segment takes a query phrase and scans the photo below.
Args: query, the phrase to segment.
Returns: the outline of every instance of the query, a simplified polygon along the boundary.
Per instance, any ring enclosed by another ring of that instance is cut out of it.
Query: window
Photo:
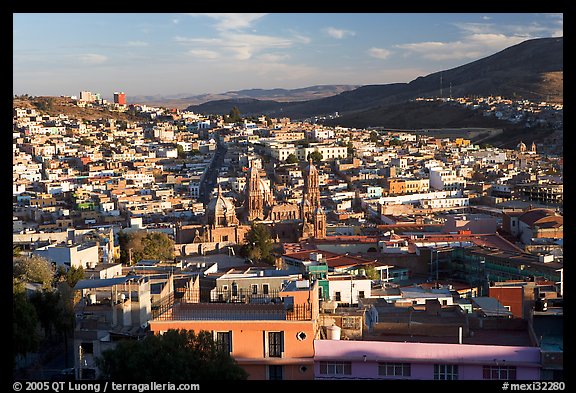
[[[483,379],[488,380],[516,380],[516,366],[483,366]]]
[[[83,354],[93,354],[93,343],[91,342],[84,342],[80,345],[82,353]]]
[[[434,364],[434,380],[458,380],[458,365],[444,364]]]
[[[232,283],[232,296],[238,296],[238,285],[236,283]]]
[[[279,365],[269,365],[268,368],[268,380],[283,380],[283,366]]]
[[[335,301],[341,301],[341,292],[337,291],[336,293],[335,291]]]
[[[349,316],[347,317],[342,317],[342,328],[345,329],[360,329],[359,320],[355,317]]]
[[[263,294],[265,295],[269,294],[269,284],[262,284],[263,290]]]
[[[362,298],[361,299],[365,298],[365,292],[363,291],[359,291],[358,294],[358,298]]]
[[[224,235],[222,236],[221,237],[221,241],[227,241],[229,240],[229,236],[228,235]]]
[[[252,294],[254,295],[258,294],[258,285],[256,284],[252,284],[251,289],[252,287]]]
[[[216,344],[218,348],[223,350],[226,352],[231,353],[232,351],[232,332],[230,331],[226,331],[222,332],[216,332],[216,336],[215,338]]]
[[[378,363],[378,375],[383,376],[398,376],[407,377],[411,376],[411,365],[408,363]]]
[[[345,362],[329,361],[327,362],[320,362],[320,375],[351,375],[351,362]]]
[[[282,357],[283,347],[283,332],[267,332],[267,357]]]

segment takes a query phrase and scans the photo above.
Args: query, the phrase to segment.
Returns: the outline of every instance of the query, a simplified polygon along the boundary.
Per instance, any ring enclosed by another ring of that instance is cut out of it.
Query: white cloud
[[[452,24],[465,32],[475,34],[489,33],[494,31],[494,24],[488,23],[463,22],[457,22]]]
[[[134,47],[142,47],[150,45],[147,43],[149,42],[139,41],[129,41],[127,44],[127,46]]]
[[[251,58],[255,55],[271,49],[279,49],[288,48],[299,42],[299,38],[292,38],[262,35],[224,32],[217,38],[193,38],[178,36],[174,37],[174,41],[185,44],[200,45],[204,48],[197,48],[202,50],[206,47],[218,48],[221,49],[237,60],[246,60]]]
[[[196,13],[194,14],[187,14],[193,16],[200,17],[204,16],[212,19],[216,21],[215,28],[222,31],[231,30],[239,30],[248,28],[257,20],[267,15],[266,13]]]
[[[482,19],[485,20],[490,20],[493,19],[489,16],[482,16]]]
[[[447,42],[441,42],[433,41],[396,45],[397,48],[405,50],[407,55],[415,54],[421,56],[425,59],[438,61],[449,60],[464,60],[477,59],[481,57],[490,55],[496,52],[524,41],[528,38],[521,36],[508,36],[503,34],[489,33],[477,33],[468,35],[457,41]]]
[[[173,19],[172,20],[173,25],[174,24],[178,24],[179,23],[179,19],[175,19],[177,18]]]
[[[214,51],[203,49],[192,49],[188,51],[188,54],[201,58],[208,59],[212,60],[220,57],[219,53],[218,53]]]
[[[337,39],[342,39],[346,37],[347,36],[354,36],[356,33],[353,31],[342,29],[338,29],[333,27],[329,27],[325,29],[324,28],[325,33],[329,35],[331,37]]]
[[[97,54],[89,53],[87,54],[81,54],[78,56],[78,60],[83,63],[86,64],[90,65],[97,64],[101,64],[107,61],[108,57],[103,55]]]
[[[277,54],[269,53],[267,54],[263,54],[256,57],[257,60],[260,61],[274,63],[282,61],[287,59],[291,57],[287,54]]]
[[[375,58],[381,59],[385,59],[389,57],[392,53],[392,52],[386,49],[373,47],[368,50],[369,55]]]

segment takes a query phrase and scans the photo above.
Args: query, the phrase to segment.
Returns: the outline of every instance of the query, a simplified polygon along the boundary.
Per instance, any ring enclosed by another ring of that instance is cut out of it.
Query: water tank
[[[341,334],[341,328],[335,325],[331,326],[326,327],[327,331],[327,335],[329,340],[340,340]]]

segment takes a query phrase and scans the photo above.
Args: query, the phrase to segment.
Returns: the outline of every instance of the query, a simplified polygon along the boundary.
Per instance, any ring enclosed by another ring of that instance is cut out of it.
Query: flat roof
[[[107,287],[111,286],[125,283],[131,280],[138,280],[142,278],[142,276],[124,276],[122,277],[118,277],[102,279],[83,279],[78,281],[74,288],[76,290],[96,288]]]

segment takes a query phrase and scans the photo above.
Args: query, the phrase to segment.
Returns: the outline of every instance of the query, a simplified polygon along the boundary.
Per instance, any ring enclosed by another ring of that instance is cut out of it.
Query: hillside
[[[139,118],[128,113],[113,112],[103,108],[83,108],[76,106],[71,98],[67,97],[50,97],[38,96],[25,98],[21,97],[13,99],[13,108],[17,108],[36,109],[39,113],[51,116],[57,116],[62,113],[72,119],[94,120],[104,118],[108,119],[113,118],[117,120],[130,121],[137,121]]]
[[[352,114],[342,117],[324,121],[323,124],[362,128],[373,127],[384,127],[394,129],[452,128],[469,127],[494,128],[506,128],[510,123],[491,117],[483,116],[481,112],[448,103],[420,101],[416,102],[412,101],[377,108]]]
[[[294,118],[301,118],[338,112],[342,114],[367,110],[371,108],[403,102],[418,97],[438,97],[442,86],[442,95],[448,96],[451,90],[452,96],[498,95],[510,98],[523,98],[536,101],[563,102],[563,38],[543,38],[526,41],[503,50],[495,54],[455,68],[420,77],[408,83],[401,83],[364,86],[326,98],[299,102],[272,103],[266,100],[260,107],[258,101],[234,102],[230,100],[222,100],[217,103],[209,103],[191,106],[187,109],[200,113],[206,113],[208,108],[214,113],[227,113],[235,103],[243,114],[267,114],[273,116],[285,115]]]

